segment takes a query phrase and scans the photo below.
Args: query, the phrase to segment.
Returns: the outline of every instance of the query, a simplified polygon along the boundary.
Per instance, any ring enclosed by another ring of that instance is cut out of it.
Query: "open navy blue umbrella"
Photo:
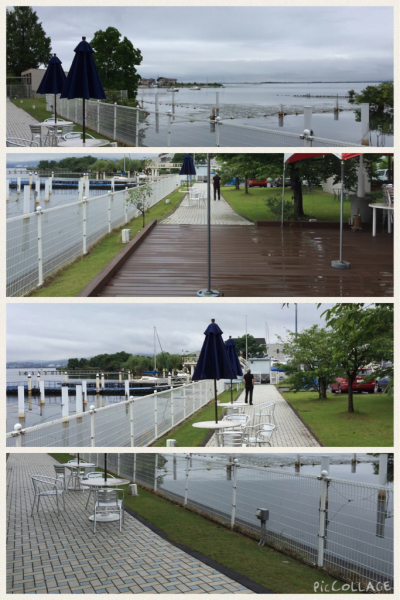
[[[47,69],[37,90],[37,93],[44,94],[54,94],[54,109],[55,121],[57,124],[56,96],[62,92],[66,79],[65,73],[61,65],[63,65],[55,53],[50,60]]]
[[[78,98],[82,98],[83,102],[83,143],[85,143],[85,99],[95,98],[96,99],[105,99],[106,97],[97,69],[93,56],[94,51],[83,36],[82,40],[74,50],[76,53],[66,80],[60,97],[69,99]]]
[[[240,362],[238,358],[235,341],[229,335],[229,338],[225,344],[227,349],[228,355],[232,366],[237,376],[242,376],[243,374]],[[233,402],[232,378],[231,380],[231,404]]]
[[[227,349],[222,338],[222,331],[213,318],[212,321],[204,333],[206,337],[204,341],[196,367],[192,377],[193,381],[208,379],[214,379],[215,407],[215,422],[218,423],[217,396],[217,390],[216,381],[222,379],[234,379],[236,375],[228,355]]]
[[[189,192],[189,175],[194,175],[197,173],[196,172],[193,160],[191,155],[189,154],[185,154],[183,161],[182,167],[180,173],[180,175],[187,175],[187,180],[188,194]]]

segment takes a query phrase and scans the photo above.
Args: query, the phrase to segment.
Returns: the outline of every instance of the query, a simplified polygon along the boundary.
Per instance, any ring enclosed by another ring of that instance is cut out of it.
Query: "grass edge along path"
[[[244,217],[253,221],[280,221],[280,215],[278,218],[274,217],[264,200],[269,197],[274,196],[281,198],[282,194],[282,188],[249,188],[249,194],[245,194],[244,188],[236,190],[234,186],[226,186],[221,188],[221,192],[224,198],[235,212]],[[340,218],[340,202],[334,199],[334,195],[323,191],[319,188],[315,188],[313,193],[303,193],[303,203],[304,211],[307,216],[304,220],[306,221],[310,218],[315,218],[319,221],[334,222],[339,222]],[[350,201],[344,202],[344,222],[347,222],[351,212]],[[285,202],[290,201],[293,195],[293,191],[289,188],[285,188]]]
[[[11,102],[17,107],[23,110],[28,114],[40,122],[42,122],[51,117],[51,113],[46,110],[46,102],[45,98],[34,98],[30,99],[23,99],[22,104],[20,99],[17,100],[11,99]],[[110,141],[114,141],[110,137],[100,134],[86,126],[86,132],[91,136],[97,139],[106,139]],[[74,132],[83,132],[83,127],[79,124],[75,124]],[[66,119],[57,114],[57,117],[64,120]],[[72,118],[67,120],[73,121]],[[31,107],[35,105],[35,109]]]
[[[215,402],[213,398],[209,403],[168,433],[154,442],[150,447],[166,447],[166,439],[176,439],[178,447],[202,447],[209,437],[210,430],[200,429],[195,428],[191,425],[195,422],[214,420],[215,416]],[[218,401],[228,404],[231,398],[230,390],[221,393],[218,397]],[[240,395],[244,386],[240,386],[239,390],[232,393],[234,402]],[[223,407],[218,407],[218,417],[220,420]]]
[[[81,256],[58,271],[45,282],[42,286],[31,293],[31,297],[67,297],[76,296],[125,246],[121,240],[121,230],[129,228],[131,232],[131,239],[142,230],[142,216],[133,218],[128,224],[122,225],[100,239],[91,247],[85,256]],[[160,219],[174,211],[183,198],[179,187],[173,192],[167,196],[170,200],[170,204],[165,204],[165,197],[149,209],[146,213],[146,223],[153,219]]]
[[[305,564],[268,546],[259,547],[257,541],[238,532],[229,529],[172,501],[150,491],[138,485],[139,495],[134,497],[127,495],[128,489],[125,485],[125,497],[124,504],[135,513],[165,533],[168,541],[182,545],[216,561],[220,564],[277,593],[302,593],[313,594],[315,582],[330,584],[336,580],[323,571]],[[71,459],[71,455],[50,453],[50,456],[62,463]],[[340,584],[336,584],[336,588],[340,588]],[[102,471],[101,467],[95,470]]]
[[[318,400],[318,392],[280,392],[288,403],[296,410],[301,418],[310,428],[326,447],[392,447],[394,442],[393,435],[393,398],[386,394],[354,394],[355,413],[347,413],[347,394],[341,394],[327,393],[327,400]]]

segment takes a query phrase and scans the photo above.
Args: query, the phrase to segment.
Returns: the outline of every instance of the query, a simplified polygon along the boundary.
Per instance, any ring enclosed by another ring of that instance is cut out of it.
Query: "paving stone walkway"
[[[198,225],[207,225],[207,211],[206,202],[200,202],[200,205],[196,202],[187,207],[185,197],[182,202],[175,211],[160,222],[160,224],[167,225],[181,225],[185,224]],[[211,225],[254,225],[236,213],[222,196],[220,200],[213,201],[213,190],[211,190]],[[201,191],[207,192],[207,183],[197,183],[196,187]]]
[[[252,423],[255,410],[260,404],[268,402],[274,402],[276,403],[274,416],[276,427],[270,444],[274,447],[315,447],[321,445],[313,436],[292,409],[274,385],[255,385],[253,395],[253,406],[247,406],[244,411],[252,417]],[[207,446],[216,446],[216,437],[214,434],[207,444]],[[240,402],[245,400],[245,391],[243,391],[239,398]]]
[[[87,519],[93,510],[86,508],[87,492],[67,492],[66,497],[66,510],[58,517],[53,498],[41,500],[40,510],[30,517],[33,497],[33,488],[30,477],[34,474],[54,476],[53,464],[57,464],[53,458],[46,454],[10,454],[7,464],[7,593],[69,594],[74,593],[160,593],[177,594],[181,593],[242,594],[254,592],[169,543],[127,513],[121,534],[117,523],[99,523],[97,533],[93,534],[92,523]]]
[[[7,118],[7,138],[18,138],[26,140],[31,140],[31,134],[29,126],[31,124],[36,124],[39,122],[21,108],[18,107],[7,98],[6,112]]]

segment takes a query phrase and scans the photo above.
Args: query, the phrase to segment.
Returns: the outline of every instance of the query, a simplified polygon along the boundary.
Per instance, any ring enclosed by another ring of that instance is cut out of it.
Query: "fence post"
[[[158,439],[158,417],[157,412],[158,406],[157,395],[157,391],[154,391],[154,427],[155,439]]]
[[[39,205],[36,212],[38,220],[37,225],[38,247],[38,286],[43,285],[43,251],[42,228],[42,215],[41,208]]]
[[[135,146],[138,147],[139,145],[139,108],[136,108],[136,122],[135,141]]]
[[[113,198],[113,194],[110,190],[108,193],[108,231],[110,234],[111,230],[111,201]]]
[[[91,431],[91,446],[94,447],[96,446],[95,439],[95,407],[96,406],[92,405],[90,407],[90,411]]]
[[[83,255],[87,255],[87,200],[85,196],[84,196],[82,200],[83,208]]]
[[[232,485],[232,497],[231,520],[231,529],[233,530],[235,524],[236,510],[237,483],[237,471],[239,466],[238,459],[234,459],[232,465],[233,472]]]
[[[190,456],[189,453],[186,457],[186,465],[185,484],[185,488],[184,503],[184,507],[188,506],[187,505],[188,493],[189,473],[190,461]]]
[[[183,384],[182,389],[183,393],[183,397],[184,415],[184,420],[186,420],[186,384]]]
[[[17,423],[14,427],[14,432],[16,447],[22,447],[22,425],[19,423]]]
[[[327,514],[328,492],[329,459],[329,456],[321,456],[321,474],[320,478],[321,484],[320,498],[319,515],[318,549],[317,563],[318,567],[323,567],[324,563],[324,551],[326,535],[326,520]]]
[[[130,433],[131,447],[134,447],[134,399],[132,395],[130,398],[129,413],[130,411]]]
[[[62,411],[62,417],[64,418],[69,417],[69,390],[67,386],[63,386],[62,389],[62,405],[61,403]]]
[[[361,145],[369,146],[369,126],[370,128],[369,121],[369,103],[360,103],[361,111],[361,126],[362,128]]]
[[[156,493],[157,489],[157,479],[158,461],[158,453],[156,453],[155,455],[155,459],[154,476],[154,490]]]
[[[125,220],[125,224],[129,223],[128,222],[128,204],[127,197],[128,193],[128,189],[126,186],[125,190],[124,199],[124,204]]]
[[[218,115],[215,120],[216,141],[216,146],[219,147],[220,145],[220,125],[221,119]]]
[[[100,100],[97,100],[97,133],[100,133]]]
[[[171,416],[171,424],[173,428],[174,426],[174,397],[173,386],[171,386],[170,398]]]
[[[113,139],[116,140],[116,135],[117,117],[117,103],[114,103],[114,109],[113,126]]]

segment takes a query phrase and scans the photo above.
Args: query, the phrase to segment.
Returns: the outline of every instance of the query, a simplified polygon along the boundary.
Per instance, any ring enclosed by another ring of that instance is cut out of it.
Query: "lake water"
[[[221,88],[211,88],[194,91],[184,87],[175,93],[176,117],[172,125],[171,146],[197,146],[215,145],[215,135],[211,125],[196,122],[196,119],[208,119],[211,113],[211,109],[216,103],[216,90],[219,94],[220,116],[225,122],[221,129],[221,146],[255,145],[250,140],[251,134],[260,145],[282,146],[291,145],[286,138],[273,137],[267,144],[264,136],[242,130],[235,130],[228,125],[240,124],[266,128],[281,132],[302,134],[304,130],[303,106],[311,106],[313,111],[312,128],[315,136],[357,144],[361,142],[361,124],[356,121],[356,106],[350,103],[344,98],[339,98],[340,113],[334,114],[333,110],[337,100],[332,96],[345,96],[350,88],[360,93],[369,83],[348,83],[246,84],[231,84]],[[171,111],[172,93],[162,89],[148,89],[139,89],[138,100],[144,100],[144,107],[153,111],[155,107],[155,96],[158,92],[159,110],[164,113]],[[167,118],[162,116],[157,121],[152,113],[147,119],[149,126],[144,130],[143,145],[148,146],[160,145],[161,139],[167,135]],[[371,145],[388,146],[394,145],[392,134],[381,135],[378,127],[371,129]],[[278,118],[278,111],[282,103],[285,115],[282,121]],[[192,124],[179,122],[179,116],[195,120]],[[242,144],[237,143],[237,135],[242,135]],[[295,145],[301,145],[297,140]]]

